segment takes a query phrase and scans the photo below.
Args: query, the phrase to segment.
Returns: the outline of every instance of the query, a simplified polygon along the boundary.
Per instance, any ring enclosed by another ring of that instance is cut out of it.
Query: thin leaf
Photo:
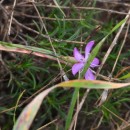
[[[93,50],[90,56],[89,57],[87,62],[84,67],[82,72],[81,73],[81,77],[79,78],[83,78],[92,61],[99,51],[102,45],[108,36],[122,25],[126,20],[127,19],[124,19],[119,23],[112,29],[110,33],[107,33],[109,34],[105,36],[96,46]],[[76,88],[73,95],[70,109],[68,113],[67,120],[66,121],[65,130],[67,130],[68,129],[72,119],[72,116],[75,104],[76,104],[77,96],[74,94],[79,92],[79,88]]]
[[[16,120],[15,115],[16,117],[16,112],[18,105],[19,102],[25,91],[25,89],[20,95],[18,98],[18,100],[17,100],[14,112],[13,120],[15,123]]]
[[[76,88],[78,90],[80,88],[98,89],[115,89],[125,87],[130,85],[130,83],[114,83],[108,82],[97,80],[71,80],[69,81],[60,83],[42,92],[31,101],[31,103],[26,106],[20,115],[13,128],[13,130],[29,130],[30,127],[36,115],[36,114],[38,111],[44,98],[54,89],[58,87],[66,87],[64,88],[72,87]],[[75,102],[74,101],[77,101],[75,100],[73,101],[74,96],[73,97],[72,99],[73,103],[72,101],[73,106],[70,112],[71,116],[70,114],[70,119],[68,119],[67,125],[66,123],[66,128],[70,127],[69,126],[70,120],[71,122],[71,117],[73,113],[73,107],[75,106]],[[77,93],[73,93],[76,95],[77,95]]]
[[[82,72],[81,73],[81,77],[83,78],[85,74],[91,63],[98,53],[105,40],[107,39],[107,37],[120,27],[126,20],[127,19],[124,19],[116,25],[110,32],[111,33],[107,33],[109,34],[103,38],[96,46],[92,51],[88,59],[88,60],[85,65]]]
[[[64,13],[59,5],[56,0],[53,0],[55,4],[64,16],[65,17],[66,17],[65,13]]]
[[[120,79],[125,79],[130,78],[130,73],[127,74],[119,78]]]
[[[71,103],[70,104],[70,108],[66,119],[65,130],[68,130],[69,127],[72,119],[73,113],[74,108],[76,103],[77,97],[79,90],[79,88],[76,88],[74,91]]]
[[[58,87],[62,87],[69,88],[67,87],[82,88],[97,89],[116,89],[125,87],[130,85],[130,83],[115,83],[109,82],[98,80],[86,80],[82,79],[84,80],[72,80],[65,82],[63,82],[57,85]]]
[[[0,50],[3,50],[9,52],[21,53],[26,54],[30,54],[35,55],[41,57],[43,57],[54,60],[57,60],[58,57],[60,59],[62,63],[66,63],[66,62],[70,64],[70,63],[74,63],[76,62],[74,58],[69,56],[66,56],[56,55],[51,51],[44,49],[32,46],[28,46],[16,44],[4,42],[2,41],[0,41]]]
[[[34,118],[40,107],[43,100],[48,94],[50,92],[55,88],[55,87],[56,86],[52,87],[46,90],[41,93],[31,101],[31,103],[26,106],[20,115],[16,123],[13,128],[13,130],[29,130],[30,127],[32,123]]]

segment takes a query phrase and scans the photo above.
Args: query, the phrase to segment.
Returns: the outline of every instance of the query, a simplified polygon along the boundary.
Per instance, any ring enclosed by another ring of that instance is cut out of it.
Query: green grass
[[[48,59],[37,57],[36,56],[17,53],[10,54],[6,52],[2,52],[3,57],[2,58],[5,64],[3,68],[4,71],[0,72],[0,80],[6,80],[2,81],[0,89],[5,93],[0,100],[3,104],[0,103],[0,112],[7,110],[6,112],[0,113],[0,118],[6,118],[8,122],[4,122],[1,126],[2,130],[7,130],[12,129],[14,124],[13,119],[16,120],[23,109],[31,100],[27,101],[26,103],[19,107],[15,109],[9,110],[8,109],[16,106],[17,102],[20,104],[25,101],[39,90],[43,88],[43,90],[63,81],[63,80],[60,74],[60,69],[57,61],[55,61]],[[82,10],[80,11],[73,6],[69,9],[62,9],[68,18],[72,19],[83,18],[84,20],[73,21],[69,20],[59,20],[62,19],[66,19],[63,14],[58,8],[46,8],[38,5],[39,14],[44,17],[55,18],[55,20],[42,20],[44,22],[50,37],[52,38],[52,43],[58,55],[69,56],[73,56],[73,48],[76,47],[84,51],[85,44],[83,45],[78,43],[68,42],[69,41],[78,41],[86,43],[91,40],[95,40],[96,45],[94,52],[94,56],[89,58],[92,60],[95,56],[102,60],[114,38],[117,32],[112,33],[112,29],[116,26],[116,30],[120,24],[120,20],[112,18],[105,22],[101,19],[101,11],[89,10]],[[94,90],[90,91],[88,96],[78,116],[77,127],[76,129],[85,128],[90,129],[92,125],[96,126],[99,122],[100,117],[103,117],[99,128],[102,127],[107,130],[105,126],[110,126],[111,123],[120,125],[125,119],[125,115],[129,109],[130,95],[129,97],[130,88],[123,88],[115,90],[109,92],[108,98],[106,102],[101,106],[97,108],[95,104],[103,92],[100,90]],[[78,94],[79,92],[79,99],[81,100],[84,94],[84,90],[81,89],[76,91],[72,89],[58,89],[50,93],[48,97],[44,100],[40,109],[31,127],[31,130],[36,130],[42,126],[47,124],[55,119],[57,119],[56,123],[53,123],[48,126],[49,130],[67,130],[70,126],[72,119],[73,115],[76,110],[76,103]],[[43,49],[47,51],[53,52],[51,45],[47,38],[44,38],[41,34],[38,35],[28,32],[23,34],[23,38],[27,41],[27,46],[34,46]],[[123,39],[121,37],[118,41],[118,43],[108,57],[107,61],[101,71],[101,74],[108,77],[111,72],[113,66],[116,59],[122,43]],[[115,69],[113,77],[121,71],[125,67],[129,66],[128,59],[130,55],[130,51],[124,51],[120,56]],[[42,28],[42,24],[39,19],[34,19],[28,23],[33,25],[33,28],[39,32],[45,34],[45,30]],[[74,77],[70,71],[71,67],[64,64],[61,64],[69,79],[75,79],[79,77],[77,76]],[[56,0],[61,5],[69,7],[71,3],[67,0],[63,2]],[[90,6],[94,7],[96,5],[96,1],[89,4],[89,2],[79,6]],[[87,64],[85,68],[81,74],[82,79],[86,69],[90,66]],[[120,77],[128,74],[129,70],[127,70],[120,75]],[[99,42],[110,33],[108,38],[105,39],[104,43]],[[95,31],[96,27],[100,25],[102,27],[99,31]],[[19,45],[23,44],[21,39],[19,43],[11,41]],[[125,58],[126,62],[122,66],[122,62]],[[8,98],[4,100],[5,97],[9,97],[11,101],[8,102]],[[102,47],[98,49],[98,45],[102,45]],[[127,45],[123,48],[127,50]],[[95,115],[97,115],[97,120],[95,119]],[[90,35],[90,38],[86,41],[86,40]],[[99,76],[98,79],[102,79]],[[130,77],[126,77],[125,80]],[[95,121],[95,124],[91,123]],[[24,90],[25,92],[21,95]],[[84,124],[87,123],[87,126]],[[82,1],[83,3],[86,1]],[[34,97],[30,98],[33,99]],[[119,119],[122,118],[123,120]]]

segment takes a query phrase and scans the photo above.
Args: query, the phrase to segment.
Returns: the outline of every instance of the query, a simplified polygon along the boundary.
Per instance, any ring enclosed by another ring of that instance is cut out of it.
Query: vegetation
[[[126,130],[130,129],[129,119],[130,97],[129,79],[130,77],[129,68],[130,70],[129,61],[130,54],[129,47],[129,26],[130,22],[129,18],[130,14],[129,7],[129,3],[125,2],[109,2],[98,0],[75,0],[71,1],[67,0],[63,1],[59,0],[50,0],[46,1],[42,0],[34,1],[25,1],[16,0],[12,1],[1,1],[0,35],[0,71],[0,129],[5,130],[23,130],[21,129],[30,130],[101,130]],[[90,41],[94,41],[95,43],[87,61],[84,65],[84,67],[75,77],[72,73],[72,67],[76,62],[73,53],[75,47],[84,55],[86,46]],[[95,67],[92,71],[96,78],[96,80],[87,81],[83,78],[88,68],[92,67],[91,63],[96,56],[100,62],[98,67]]]

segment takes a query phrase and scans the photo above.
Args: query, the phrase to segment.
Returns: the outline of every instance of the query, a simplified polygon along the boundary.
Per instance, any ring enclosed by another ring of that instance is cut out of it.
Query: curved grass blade
[[[98,43],[91,53],[88,59],[88,60],[85,65],[83,69],[83,70],[80,75],[80,79],[83,78],[86,72],[94,58],[98,53],[104,42],[108,37],[110,34],[111,34],[121,26],[127,19],[124,19],[116,25],[102,40]],[[71,105],[67,118],[66,122],[65,129],[66,130],[70,127],[69,126],[68,124],[70,124],[72,119],[72,116],[71,116],[73,112],[75,104],[74,103],[71,103]],[[72,102],[75,102],[76,103],[77,98],[75,94],[73,94],[72,100],[73,98]],[[76,88],[74,93],[77,93],[78,93],[79,89],[78,91],[78,88]],[[71,111],[71,115],[70,113]],[[72,105],[73,104],[73,107]]]
[[[64,13],[59,5],[56,0],[53,0],[55,4],[64,16],[65,17],[66,17],[65,13]]]
[[[16,101],[16,106],[15,106],[13,119],[14,122],[14,124],[16,120],[15,115],[16,117],[16,112],[18,105],[19,102],[25,91],[25,89],[20,95],[18,98],[17,103]]]
[[[69,80],[71,81],[63,82],[57,85],[59,87],[66,87],[64,88],[68,87],[81,88],[98,89],[116,89],[125,87],[130,85],[130,83],[115,83],[103,81],[97,80]]]
[[[20,115],[13,128],[13,130],[29,130],[30,127],[32,123],[34,118],[35,118],[36,114],[38,111],[40,107],[43,100],[48,94],[50,92],[55,88],[57,87],[55,86],[53,87],[52,87],[46,90],[41,93],[31,101],[31,103],[26,106]]]
[[[51,51],[45,49],[32,46],[28,46],[16,44],[4,42],[2,41],[0,41],[0,50],[1,50],[9,52],[21,53],[26,54],[30,54],[41,57],[46,58],[53,60],[57,60],[58,57],[61,63],[66,63],[64,64],[69,63],[66,65],[70,65],[76,62],[74,58],[69,56],[56,55]]]
[[[88,60],[85,65],[82,72],[81,73],[81,77],[85,77],[84,76],[91,63],[98,53],[103,44],[110,34],[111,34],[121,26],[126,20],[127,19],[124,19],[118,23],[105,37],[98,43],[92,51],[88,59]]]
[[[29,130],[30,127],[39,109],[44,98],[54,89],[58,87],[68,87],[81,88],[98,89],[115,89],[124,87],[129,86],[130,86],[130,83],[114,83],[108,82],[97,80],[71,80],[69,81],[60,83],[42,92],[31,101],[32,102],[28,104],[24,109],[17,120],[13,128],[13,130]]]

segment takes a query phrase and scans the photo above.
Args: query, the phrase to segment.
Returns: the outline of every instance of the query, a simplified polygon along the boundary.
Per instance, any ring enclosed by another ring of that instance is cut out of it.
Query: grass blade
[[[126,79],[130,78],[130,73],[127,74],[119,78],[120,79]]]
[[[44,98],[48,95],[48,93],[52,91],[55,87],[56,86],[52,87],[46,90],[41,93],[31,101],[31,103],[26,106],[20,115],[17,121],[16,122],[16,123],[13,128],[13,130],[29,130],[30,127],[32,123],[34,118],[35,118],[36,114],[38,111]]]
[[[71,104],[72,105],[69,111],[69,115],[70,114],[67,118],[66,127],[65,125],[65,130],[67,130],[69,127],[71,121],[74,108],[76,101],[74,98],[77,97],[78,92],[79,88],[83,88],[96,89],[114,89],[121,88],[125,87],[130,86],[130,83],[116,83],[108,82],[97,80],[71,80],[69,81],[60,83],[42,92],[31,101],[24,109],[17,120],[13,128],[13,130],[29,130],[30,127],[39,109],[44,98],[54,89],[58,87],[63,87],[67,88],[70,87],[77,88],[73,95],[72,101]]]
[[[70,104],[70,108],[66,119],[65,130],[68,130],[69,127],[72,119],[73,113],[74,108],[76,103],[77,97],[79,90],[79,88],[76,88],[74,91],[71,103]],[[64,83],[64,85],[65,85],[65,84]],[[61,84],[61,86],[62,86],[62,85]]]
[[[85,77],[84,76],[91,63],[98,53],[105,40],[107,39],[107,37],[120,27],[126,20],[127,19],[124,19],[116,25],[111,31],[111,32],[102,39],[96,46],[92,51],[88,59],[88,60],[85,65],[82,72],[81,73],[81,77]]]
[[[84,67],[82,72],[81,73],[81,78],[83,78],[92,61],[95,57],[99,51],[102,45],[108,36],[121,26],[126,20],[127,19],[124,19],[114,27],[109,34],[102,39],[96,46],[91,53],[91,55],[89,57],[87,62]],[[79,83],[79,87],[78,85],[79,88],[76,87],[76,88],[73,95],[71,104],[70,109],[68,113],[68,115],[66,121],[65,130],[66,130],[68,129],[72,119],[72,116],[75,105],[76,104],[77,96],[76,94],[78,94],[80,86],[81,85],[82,87],[83,83],[82,85],[83,82]],[[77,85],[75,84],[72,85],[71,83],[72,86],[71,87],[74,85],[75,86]],[[99,88],[101,88],[101,85],[99,85]],[[95,88],[93,87],[95,86],[91,87],[89,88]],[[67,84],[66,82],[64,85]],[[91,86],[91,84],[88,85]],[[90,87],[85,87],[88,88]],[[106,88],[105,86],[104,88]]]
[[[65,82],[63,82],[57,85],[58,87],[62,87],[69,88],[67,87],[82,88],[97,89],[116,89],[125,87],[130,85],[130,83],[115,83],[109,82],[98,80],[87,80],[81,79],[83,80],[72,80]]]

